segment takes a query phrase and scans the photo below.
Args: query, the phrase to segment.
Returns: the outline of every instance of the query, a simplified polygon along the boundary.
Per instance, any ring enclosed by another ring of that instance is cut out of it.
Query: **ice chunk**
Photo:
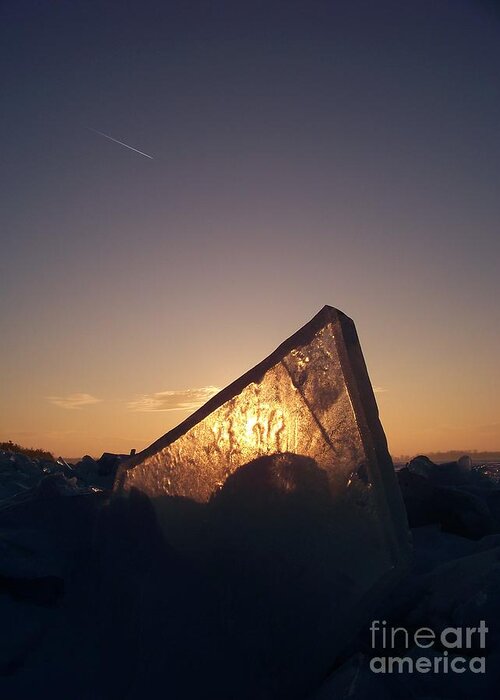
[[[326,305],[313,319],[282,344],[268,357],[214,397],[177,427],[120,466],[115,484],[115,490],[126,490],[135,487],[152,497],[163,495],[186,497],[199,502],[207,502],[223,485],[232,473],[257,457],[287,452],[312,458],[327,475],[331,493],[337,505],[345,504],[354,537],[359,528],[370,530],[368,541],[376,540],[375,552],[386,562],[396,561],[407,551],[408,541],[405,514],[373,393],[353,321],[336,309]]]
[[[406,516],[354,324],[341,312],[327,306],[259,364],[214,397],[179,426],[120,466],[115,483],[115,499],[137,490],[151,499],[162,534],[171,545],[197,561],[197,568],[224,598],[219,607],[235,629],[245,629],[256,665],[268,669],[272,658],[272,679],[284,697],[294,697],[321,676],[357,629],[381,590],[404,570],[409,556],[409,538]],[[253,697],[264,687],[255,670]],[[244,634],[227,643],[229,649],[242,642]]]

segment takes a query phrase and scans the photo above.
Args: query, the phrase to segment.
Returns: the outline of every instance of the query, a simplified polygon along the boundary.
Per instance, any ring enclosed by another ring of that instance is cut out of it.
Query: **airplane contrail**
[[[123,142],[116,139],[111,136],[90,127],[86,127],[91,131],[104,137],[133,151],[145,157],[150,159],[154,159],[153,156],[147,154]]]

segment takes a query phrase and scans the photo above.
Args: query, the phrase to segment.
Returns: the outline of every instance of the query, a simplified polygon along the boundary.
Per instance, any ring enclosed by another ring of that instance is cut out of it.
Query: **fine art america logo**
[[[373,657],[370,662],[370,670],[375,673],[463,673],[467,671],[478,674],[486,672],[484,656],[481,651],[485,649],[488,629],[483,619],[477,627],[448,627],[437,633],[428,627],[423,627],[411,632],[403,627],[388,627],[386,621],[374,620],[370,627],[372,648],[383,655]],[[402,649],[408,651],[412,646],[417,650],[417,655],[412,651],[412,656],[390,655]],[[427,657],[423,651],[420,656],[417,649],[427,650]]]

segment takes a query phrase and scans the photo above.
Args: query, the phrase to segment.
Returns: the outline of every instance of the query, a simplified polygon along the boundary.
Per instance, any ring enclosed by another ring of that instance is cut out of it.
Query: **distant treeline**
[[[437,463],[444,462],[449,462],[458,460],[462,455],[469,455],[473,462],[496,462],[500,461],[500,451],[457,450],[451,450],[444,452],[434,452],[422,453],[432,461]],[[407,462],[416,455],[403,455],[394,458],[395,461],[400,462]]]
[[[9,440],[10,441],[4,442],[0,442],[0,450],[14,452],[26,455],[27,457],[35,459],[50,460],[54,460],[53,455],[49,452],[40,448],[27,448],[20,445]]]

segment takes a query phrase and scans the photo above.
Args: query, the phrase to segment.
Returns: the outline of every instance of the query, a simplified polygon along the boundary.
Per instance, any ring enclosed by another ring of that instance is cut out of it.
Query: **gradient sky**
[[[0,5],[1,108],[0,273],[1,358],[0,437],[74,456],[142,448],[184,418],[197,403],[253,366],[327,303],[340,308],[355,320],[393,455],[448,449],[500,449],[500,217],[500,16],[493,3],[470,0],[368,1],[101,1],[3,0]],[[92,132],[94,128],[153,156],[152,160]]]

